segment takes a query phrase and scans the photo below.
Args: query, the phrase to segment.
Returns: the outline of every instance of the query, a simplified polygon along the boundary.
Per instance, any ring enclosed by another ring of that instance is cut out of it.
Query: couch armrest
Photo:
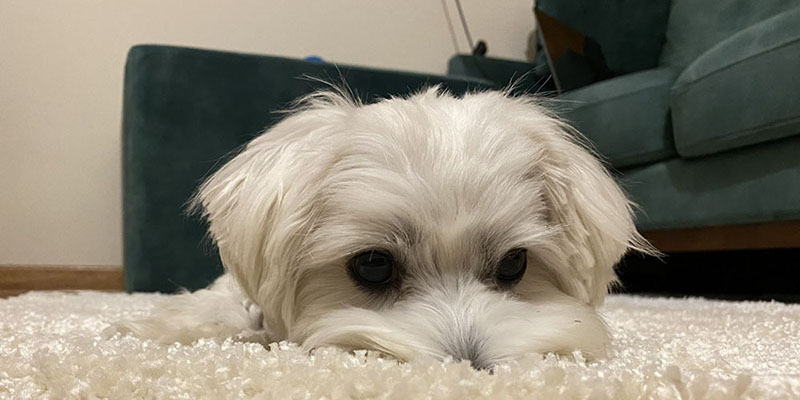
[[[516,87],[530,93],[550,93],[556,90],[555,86],[549,77],[550,71],[546,63],[539,64],[481,56],[458,54],[451,57],[448,63],[447,76],[467,78],[485,81],[487,85],[500,89],[507,87],[512,84]]]

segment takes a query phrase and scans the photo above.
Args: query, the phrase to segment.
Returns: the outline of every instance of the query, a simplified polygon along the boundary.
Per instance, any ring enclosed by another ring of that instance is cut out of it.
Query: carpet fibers
[[[0,398],[187,398],[341,399],[354,398],[382,399],[559,398],[590,399],[734,399],[800,399],[800,305],[611,296],[602,310],[615,336],[608,359],[586,362],[580,355],[564,357],[529,355],[516,362],[496,368],[493,374],[475,371],[465,364],[424,360],[401,364],[362,352],[352,354],[333,349],[321,349],[308,356],[287,342],[264,347],[255,343],[203,340],[188,346],[163,345],[129,336],[102,337],[101,333],[113,320],[145,316],[165,296],[146,294],[73,293],[37,292],[0,301]]]

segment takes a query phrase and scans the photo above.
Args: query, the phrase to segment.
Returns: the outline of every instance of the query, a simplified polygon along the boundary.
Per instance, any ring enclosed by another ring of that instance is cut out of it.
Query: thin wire
[[[446,0],[440,0],[443,8],[449,31],[452,42],[456,53],[460,53],[460,51],[455,31],[446,2]]]
[[[455,0],[456,5],[462,24],[462,25],[470,47],[470,51],[474,50],[475,48],[471,35],[469,31],[460,0]]]

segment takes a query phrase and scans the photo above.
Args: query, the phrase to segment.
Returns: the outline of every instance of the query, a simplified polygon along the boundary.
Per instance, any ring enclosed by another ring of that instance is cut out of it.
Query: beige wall
[[[455,52],[439,0],[410,0],[284,1],[280,0],[238,1],[72,0],[68,1],[2,0],[0,4],[0,264],[121,265],[121,209],[120,120],[123,67],[127,48],[136,43],[161,43],[300,57],[314,53],[334,62],[437,73],[444,72],[447,58]],[[533,27],[531,0],[462,1],[474,37],[488,40],[491,55],[524,60],[528,35]],[[453,1],[447,1],[463,52],[467,50]]]

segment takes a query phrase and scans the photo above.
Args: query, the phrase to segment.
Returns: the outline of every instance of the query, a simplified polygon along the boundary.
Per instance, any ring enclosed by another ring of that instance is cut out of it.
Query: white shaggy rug
[[[497,367],[494,374],[475,371],[463,363],[442,363],[430,360],[401,364],[363,353],[350,354],[334,349],[322,349],[308,356],[289,343],[274,344],[267,348],[255,343],[202,340],[190,346],[166,346],[121,335],[105,339],[99,334],[111,322],[125,317],[144,316],[164,296],[143,294],[132,295],[84,292],[76,294],[39,292],[0,301],[0,398],[184,398],[343,399],[354,398],[385,399],[556,398],[595,399],[657,399],[800,398],[800,306],[775,303],[735,303],[689,299],[684,300],[612,296],[603,310],[615,337],[609,359],[585,363],[578,354],[573,360],[531,355],[513,364]]]

